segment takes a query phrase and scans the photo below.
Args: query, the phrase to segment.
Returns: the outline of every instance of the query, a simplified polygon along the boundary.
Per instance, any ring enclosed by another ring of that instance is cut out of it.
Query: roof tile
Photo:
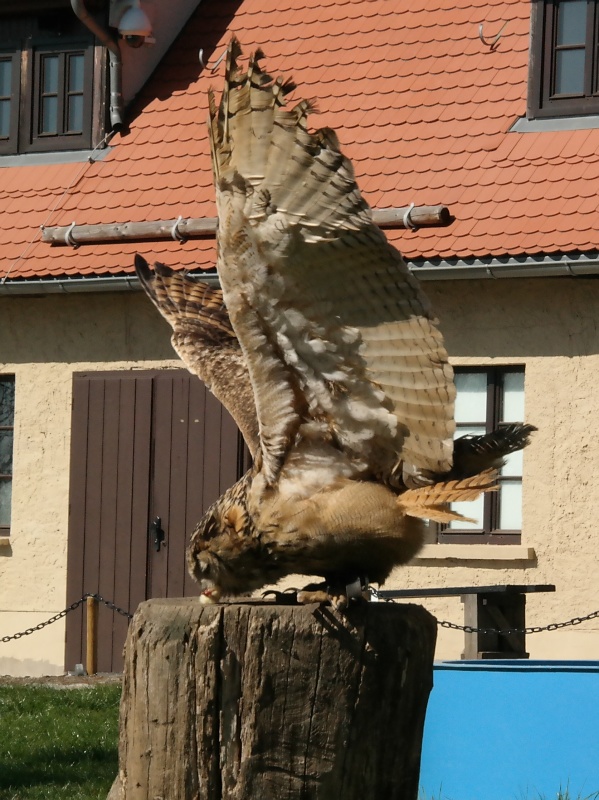
[[[321,113],[311,118],[313,126],[334,126],[369,202],[382,207],[446,202],[457,219],[450,227],[413,232],[387,231],[408,258],[446,258],[565,251],[597,247],[593,231],[598,208],[596,187],[599,176],[599,130],[513,134],[509,128],[526,113],[529,5],[521,0],[492,0],[473,7],[470,0],[427,0],[409,8],[394,0],[203,0],[130,111],[130,133],[113,139],[105,159],[92,163],[13,167],[0,169],[0,274],[10,269],[10,277],[131,273],[134,252],[186,268],[211,267],[215,257],[213,240],[118,243],[76,249],[49,246],[40,241],[39,225],[130,221],[216,215],[205,123],[207,86],[221,83],[224,67],[198,74],[198,42],[208,42],[209,63],[214,63],[235,30],[246,51],[263,44],[270,72],[291,74],[300,87],[291,97],[316,97]],[[495,49],[490,50],[478,39],[479,24],[491,39],[508,20]]]

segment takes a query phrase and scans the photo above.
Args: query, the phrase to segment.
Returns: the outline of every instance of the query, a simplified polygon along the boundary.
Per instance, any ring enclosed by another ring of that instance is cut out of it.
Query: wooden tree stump
[[[423,725],[431,681],[436,628],[435,619],[418,605],[363,603],[343,614],[321,605],[289,606],[253,601],[207,606],[193,598],[150,600],[140,606],[131,624],[126,649],[124,684],[120,716],[119,773],[108,800],[376,800],[415,800],[417,796]]]

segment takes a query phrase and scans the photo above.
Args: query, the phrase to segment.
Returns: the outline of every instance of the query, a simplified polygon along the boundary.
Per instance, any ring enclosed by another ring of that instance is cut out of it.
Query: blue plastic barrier
[[[556,661],[494,660],[480,661],[442,662],[435,664],[433,689],[430,696],[424,734],[421,774],[422,799],[429,800],[554,800],[559,790],[568,788],[570,798],[584,798],[599,791],[599,661]]]

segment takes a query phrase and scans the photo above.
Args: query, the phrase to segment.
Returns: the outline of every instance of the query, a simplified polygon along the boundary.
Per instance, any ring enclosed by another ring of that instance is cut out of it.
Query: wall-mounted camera
[[[133,0],[133,2],[129,2],[122,7],[122,13],[117,25],[119,33],[129,47],[138,48],[151,38],[152,30],[151,23],[147,15],[141,7],[139,0]]]

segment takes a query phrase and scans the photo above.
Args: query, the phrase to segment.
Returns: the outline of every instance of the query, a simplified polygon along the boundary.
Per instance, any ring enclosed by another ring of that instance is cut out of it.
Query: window
[[[37,89],[33,97],[33,132],[38,137],[81,137],[86,127],[84,120],[89,115],[85,113],[84,77],[86,50],[61,51],[63,50],[36,50],[34,71],[36,76]]]
[[[528,112],[528,118],[571,116],[599,113],[599,15],[596,0],[535,0],[533,4],[531,38],[531,57]]]
[[[32,152],[88,149],[101,138],[102,128],[98,123],[104,104],[95,90],[94,75],[95,52],[93,35],[78,21],[71,9],[61,9],[48,14],[2,18],[0,22],[0,154],[12,154]]]
[[[512,367],[485,369],[455,369],[455,379],[457,394],[455,407],[456,437],[469,434],[483,434],[491,431],[503,422],[524,422],[524,372],[522,368]],[[455,520],[445,526],[438,526],[438,542],[520,543],[522,516],[522,476],[523,454],[519,451],[508,456],[499,479],[499,491],[482,494],[476,501],[455,503],[450,507],[464,516],[475,519],[476,523]]]
[[[15,152],[17,145],[18,115],[19,77],[19,62],[16,52],[0,52],[0,151]]]
[[[11,514],[12,472],[13,438],[14,426],[14,413],[15,383],[13,377],[0,376],[0,535],[9,534]]]

